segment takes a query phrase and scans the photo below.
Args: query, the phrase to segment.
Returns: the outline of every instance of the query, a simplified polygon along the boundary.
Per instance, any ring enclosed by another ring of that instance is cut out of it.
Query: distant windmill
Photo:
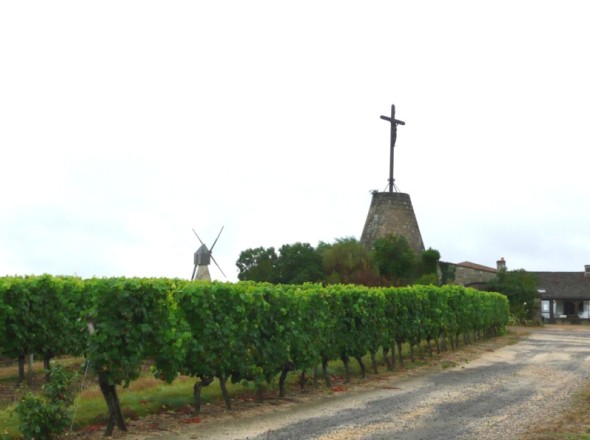
[[[213,249],[219,238],[224,227],[222,227],[210,250],[200,238],[194,229],[192,229],[194,233],[197,237],[201,245],[194,254],[194,268],[192,273],[191,280],[211,280],[210,273],[208,267],[212,259],[213,261],[225,278],[226,276],[212,255]]]

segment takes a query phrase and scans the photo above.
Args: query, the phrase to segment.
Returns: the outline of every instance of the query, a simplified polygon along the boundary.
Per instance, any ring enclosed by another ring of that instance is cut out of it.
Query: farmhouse
[[[531,272],[537,280],[537,287],[541,304],[541,316],[544,322],[576,322],[582,320],[590,320],[590,265],[585,265],[584,271],[576,272]]]

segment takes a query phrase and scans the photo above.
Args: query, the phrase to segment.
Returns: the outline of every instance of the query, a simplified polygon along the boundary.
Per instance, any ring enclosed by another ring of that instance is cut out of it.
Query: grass
[[[165,409],[174,409],[192,404],[193,387],[195,380],[192,378],[180,377],[169,385],[150,376],[146,375],[131,383],[128,388],[117,387],[118,394],[125,417],[130,418],[140,417],[153,413],[157,413]],[[74,430],[86,426],[106,423],[107,409],[102,395],[97,385],[92,383],[79,394],[71,410],[75,412]],[[12,413],[14,405],[10,403],[0,410],[0,435],[4,435],[10,438],[18,435],[18,417]],[[206,387],[201,394],[203,402],[215,400],[220,393],[213,387]]]
[[[452,361],[445,360],[441,362],[442,369],[452,368],[458,365],[456,362]]]

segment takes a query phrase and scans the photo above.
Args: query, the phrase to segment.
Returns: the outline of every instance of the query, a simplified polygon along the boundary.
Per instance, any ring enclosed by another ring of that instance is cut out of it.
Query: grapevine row
[[[328,385],[327,362],[341,358],[347,370],[349,359],[356,359],[365,372],[362,357],[369,353],[374,361],[377,351],[382,349],[389,367],[403,360],[401,346],[407,343],[411,349],[420,344],[458,344],[460,335],[495,335],[502,331],[508,319],[508,301],[504,295],[456,286],[417,286],[397,288],[371,288],[353,285],[277,285],[254,283],[189,282],[175,279],[123,278],[85,279],[44,275],[38,276],[0,278],[0,356],[22,359],[29,353],[36,353],[48,359],[52,356],[65,354],[86,356],[99,377],[105,398],[117,402],[115,385],[127,385],[138,377],[146,360],[153,361],[155,375],[170,382],[180,373],[200,379],[195,387],[195,405],[199,408],[201,387],[218,378],[228,408],[232,405],[226,387],[227,381],[253,381],[258,387],[279,377],[280,392],[284,395],[284,380],[289,371],[306,371],[321,365]],[[87,321],[93,322],[94,330],[92,334],[87,330]]]

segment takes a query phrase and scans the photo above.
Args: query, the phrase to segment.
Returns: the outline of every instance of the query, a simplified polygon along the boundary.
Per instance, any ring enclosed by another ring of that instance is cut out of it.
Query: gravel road
[[[531,426],[556,414],[568,403],[570,395],[588,380],[590,365],[590,328],[578,326],[547,326],[532,331],[528,337],[515,344],[492,351],[484,351],[482,356],[465,364],[445,369],[439,369],[421,377],[391,376],[372,386],[360,387],[345,393],[337,393],[303,404],[277,406],[264,411],[223,418],[214,424],[203,423],[175,433],[168,432],[166,438],[223,440],[232,439],[264,440],[309,439],[330,440],[383,439],[415,440],[422,439],[515,439]]]

